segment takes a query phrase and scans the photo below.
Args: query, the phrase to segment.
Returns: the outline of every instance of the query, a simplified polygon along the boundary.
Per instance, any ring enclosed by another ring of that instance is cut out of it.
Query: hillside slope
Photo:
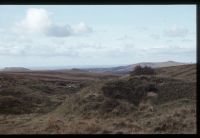
[[[156,70],[159,75],[165,76],[173,78],[180,79],[187,81],[191,81],[195,82],[196,80],[196,64],[192,64],[190,65],[183,65],[170,67],[166,67],[160,68]]]
[[[133,134],[170,133],[181,134],[196,133],[196,83],[195,78],[197,74],[193,73],[187,75],[188,72],[196,72],[194,65],[179,66],[166,68],[161,68],[157,70],[157,75],[153,76],[145,75],[115,77],[105,76],[105,79],[89,79],[84,83],[82,85],[82,79],[76,82],[70,83],[66,74],[60,75],[63,80],[59,83],[52,78],[54,81],[41,80],[38,82],[38,75],[33,76],[37,78],[34,79],[28,75],[24,78],[19,76],[24,74],[19,73],[15,74],[17,79],[13,79],[11,74],[0,74],[0,79],[2,86],[0,93],[1,96],[12,96],[20,100],[20,99],[16,94],[20,93],[31,94],[33,97],[32,101],[29,99],[30,104],[24,103],[26,106],[21,105],[17,106],[13,104],[7,104],[6,108],[4,103],[9,103],[5,98],[0,99],[0,103],[1,109],[10,109],[0,112],[0,123],[5,125],[0,125],[0,133],[15,134],[15,133],[36,134],[80,134],[103,133],[122,134],[120,133]],[[12,111],[19,109],[28,109],[32,107],[32,111],[26,110],[22,110],[15,115]],[[11,86],[14,84],[15,91],[5,91],[7,90],[6,86]],[[72,91],[68,88],[68,84],[78,86],[71,89]],[[35,100],[40,102],[35,105]],[[39,96],[44,100],[38,100]],[[55,77],[59,77],[58,73]],[[49,97],[41,97],[45,95]],[[67,80],[63,81],[64,77]],[[15,108],[9,108],[9,106]]]

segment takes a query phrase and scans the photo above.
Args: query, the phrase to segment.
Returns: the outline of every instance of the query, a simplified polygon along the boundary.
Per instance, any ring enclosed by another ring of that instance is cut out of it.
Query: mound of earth
[[[112,81],[105,84],[102,89],[103,91],[104,96],[114,99],[123,99],[127,101],[136,105],[137,105],[144,99],[149,95],[149,97],[153,97],[154,94],[157,98],[153,101],[156,104],[160,104],[171,101],[183,98],[195,98],[196,87],[196,83],[192,82],[185,82],[180,80],[172,79],[167,77],[149,76],[136,76],[128,79],[129,80],[124,80]]]
[[[94,83],[88,87],[84,88],[78,93],[66,99],[66,100],[61,107],[60,111],[66,114],[73,114],[87,116],[93,115],[98,116],[109,115],[107,116],[120,115],[125,115],[130,114],[139,108],[142,103],[150,102],[147,104],[154,105],[159,105],[175,101],[181,99],[187,98],[188,99],[195,100],[195,96],[196,84],[192,82],[187,83],[183,81],[164,77],[152,76],[136,76],[134,77],[130,77],[125,79],[121,79],[105,82],[104,83],[100,82]]]

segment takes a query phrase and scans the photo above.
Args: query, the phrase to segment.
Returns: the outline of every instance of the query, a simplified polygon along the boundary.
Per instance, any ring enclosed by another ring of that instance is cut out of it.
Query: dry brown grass
[[[156,69],[156,73],[160,75],[169,77],[171,78],[180,79],[184,81],[189,81],[196,82],[196,64],[191,64],[193,65],[184,65],[169,67],[167,67]]]
[[[121,79],[115,79],[111,77],[112,81],[108,83],[107,78],[103,80],[98,78],[93,81],[82,82],[83,73],[80,79],[76,75],[76,78],[70,81],[71,78],[65,76],[59,77],[62,73],[52,73],[52,75],[48,76],[49,72],[42,74],[43,72],[33,75],[35,73],[25,75],[25,73],[4,74],[0,74],[0,106],[5,107],[5,103],[14,107],[14,110],[19,110],[18,106],[14,106],[12,101],[19,100],[24,102],[20,108],[25,110],[25,105],[33,111],[27,113],[26,110],[17,115],[12,113],[11,111],[0,113],[0,133],[3,134],[101,134],[105,133],[114,134],[133,134],[182,133],[196,133],[196,103],[195,99],[196,82],[188,80],[188,71],[177,74],[172,73],[175,67],[174,66],[172,72],[165,71],[169,73],[169,76],[163,76],[164,72],[155,76],[122,77]],[[77,90],[67,89],[67,86],[72,84],[76,85],[78,89]],[[110,90],[105,94],[102,89],[105,85]],[[132,99],[136,99],[139,105],[130,102]],[[183,78],[176,79],[177,76],[182,76]],[[184,81],[184,73],[187,76]],[[155,84],[156,89],[155,90],[152,84]],[[131,95],[127,96],[127,90]],[[29,100],[30,104],[25,103]],[[188,67],[188,70],[193,68]],[[91,78],[94,79],[95,75]]]

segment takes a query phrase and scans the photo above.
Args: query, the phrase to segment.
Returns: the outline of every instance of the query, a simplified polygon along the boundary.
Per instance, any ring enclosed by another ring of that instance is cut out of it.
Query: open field
[[[150,75],[128,76],[100,73],[94,73],[77,70],[43,71],[13,72],[0,72],[0,134],[72,134],[89,134],[108,133],[115,134],[126,133],[130,134],[157,133],[196,133],[196,65],[179,65],[181,66],[165,67],[156,69],[157,75]]]

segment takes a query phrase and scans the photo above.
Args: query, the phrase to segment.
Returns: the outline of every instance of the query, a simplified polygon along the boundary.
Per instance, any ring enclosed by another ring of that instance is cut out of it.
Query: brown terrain
[[[78,70],[42,71],[4,71],[0,72],[0,134],[103,134],[107,133],[112,134],[156,134],[165,133],[188,134],[192,134],[196,133],[196,64],[183,65],[167,67],[163,67],[155,69],[157,75],[138,75],[132,76],[90,72]]]

